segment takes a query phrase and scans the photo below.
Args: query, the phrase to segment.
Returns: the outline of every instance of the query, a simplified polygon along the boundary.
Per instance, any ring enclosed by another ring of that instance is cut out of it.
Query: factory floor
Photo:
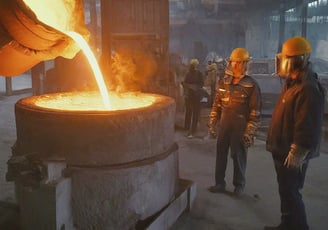
[[[191,211],[182,215],[178,220],[171,230],[187,230],[191,229],[200,230],[262,230],[264,225],[278,225],[280,221],[280,203],[274,167],[271,155],[265,149],[266,130],[270,121],[270,116],[263,116],[262,125],[258,139],[255,140],[255,145],[249,148],[246,175],[246,185],[244,194],[240,197],[233,196],[232,176],[233,170],[231,157],[228,161],[228,166],[226,172],[227,192],[223,194],[214,194],[209,192],[207,188],[214,184],[214,176],[216,149],[216,140],[209,139],[207,135],[206,122],[210,110],[207,108],[203,108],[199,131],[195,138],[187,139],[185,131],[179,130],[176,133],[176,140],[179,145],[180,177],[192,180],[197,184],[197,196],[193,207]],[[304,188],[302,191],[308,217],[308,220],[311,230],[324,230],[328,229],[328,197],[327,193],[328,185],[328,136],[325,132],[326,137],[322,139],[321,157],[311,160],[307,173]],[[180,114],[180,121],[182,125],[183,114]],[[325,129],[327,126],[327,118],[325,121]]]
[[[208,138],[206,124],[209,108],[203,105],[198,131],[195,138],[187,139],[186,132],[182,129],[183,117],[183,111],[178,108],[176,119],[176,128],[175,139],[179,146],[179,177],[195,181],[197,188],[197,195],[191,211],[183,213],[170,230],[252,230],[263,229],[263,225],[275,225],[279,223],[280,217],[278,191],[272,159],[269,153],[265,151],[265,143],[266,129],[270,120],[270,109],[266,110],[266,115],[263,120],[260,134],[253,147],[249,148],[248,157],[245,193],[240,197],[234,197],[231,192],[233,188],[232,181],[232,162],[230,158],[226,174],[227,188],[228,192],[223,194],[215,194],[208,192],[207,188],[214,184],[214,175],[216,148],[216,140]],[[6,163],[11,154],[11,147],[14,143],[16,138],[14,106],[17,100],[31,95],[31,84],[28,76],[13,79],[13,95],[5,96],[5,81],[0,76],[0,199],[0,230],[14,230],[18,222],[17,209],[14,196],[14,185],[10,182],[6,182],[5,177],[7,169]],[[309,167],[303,191],[303,196],[311,230],[328,230],[328,175],[328,136],[326,132],[322,140],[321,156],[311,161]],[[270,101],[274,97],[263,95]],[[327,118],[323,129],[327,130]]]

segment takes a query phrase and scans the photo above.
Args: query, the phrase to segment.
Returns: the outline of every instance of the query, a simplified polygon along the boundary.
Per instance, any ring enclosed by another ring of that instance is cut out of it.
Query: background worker
[[[209,96],[208,105],[212,106],[212,104],[213,104],[216,92],[217,79],[218,73],[217,64],[214,62],[209,61],[207,66],[206,67],[206,74],[204,86],[210,90],[208,90]]]
[[[279,76],[286,79],[284,86],[275,107],[268,132],[266,149],[272,153],[279,188],[279,192],[281,204],[281,222],[279,226],[271,227],[263,227],[267,230],[281,230],[285,229],[292,230],[309,230],[305,209],[300,191],[303,186],[309,160],[319,155],[319,145],[321,137],[321,128],[323,120],[324,106],[324,90],[319,81],[316,73],[312,72],[309,58],[312,51],[310,43],[303,37],[296,36],[287,40],[283,45],[281,53],[277,54],[277,72]]]
[[[199,62],[197,59],[191,59],[189,69],[187,73],[183,82],[184,93],[185,103],[185,119],[184,128],[188,131],[188,135],[187,133],[188,138],[193,138],[197,129],[197,126],[200,114],[201,105],[200,101],[203,96],[203,90],[202,88],[204,84],[204,80],[201,71],[197,69]]]
[[[227,156],[230,149],[234,167],[233,180],[234,190],[234,194],[238,196],[242,194],[245,186],[245,176],[247,156],[247,149],[251,146],[256,135],[260,120],[261,102],[261,96],[260,89],[256,81],[251,77],[246,74],[247,69],[250,58],[248,51],[244,48],[235,48],[232,52],[227,61],[227,66],[224,77],[219,80],[216,96],[212,108],[208,124],[210,136],[216,136],[216,129],[218,124],[217,150],[215,174],[215,185],[210,187],[209,191],[215,193],[225,191],[226,184],[225,179],[225,173],[227,165]]]

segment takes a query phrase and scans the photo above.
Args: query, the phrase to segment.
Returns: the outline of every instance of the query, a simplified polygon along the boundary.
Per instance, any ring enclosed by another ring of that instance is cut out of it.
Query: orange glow
[[[44,108],[52,109],[56,110],[79,111],[108,111],[108,109],[104,107],[100,94],[97,92],[73,92],[69,93],[47,94],[38,96],[34,101],[35,105]],[[111,92],[109,96],[111,103],[111,107],[110,111],[133,109],[145,107],[152,105],[156,100],[156,95],[140,93],[123,93],[119,94]]]
[[[97,82],[103,101],[105,108],[110,109],[111,109],[111,107],[107,89],[100,69],[96,59],[89,46],[87,43],[80,34],[73,32],[67,32],[66,34],[71,37],[78,43],[88,60],[93,72]]]
[[[22,0],[35,14],[40,21],[58,30],[63,32],[67,31],[71,31],[70,25],[73,25],[72,21],[74,20],[73,14],[75,6],[75,0],[41,0],[43,1],[37,0]]]
[[[64,33],[68,36],[72,38],[80,47],[87,58],[94,74],[98,86],[103,100],[103,103],[106,109],[111,109],[108,93],[102,74],[96,59],[89,46],[83,37],[79,34],[71,30],[70,25],[73,24],[74,16],[73,14],[75,5],[75,1],[44,0],[43,1],[37,0],[24,0],[25,4],[34,12],[39,20],[48,25]]]

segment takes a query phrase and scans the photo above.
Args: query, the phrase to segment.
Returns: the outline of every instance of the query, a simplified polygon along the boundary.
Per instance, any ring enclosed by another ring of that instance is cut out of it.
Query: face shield
[[[232,61],[228,59],[226,61],[226,67],[225,74],[239,78],[243,77],[246,73],[248,65],[248,61]]]
[[[307,66],[309,58],[309,54],[293,56],[285,56],[280,53],[278,53],[275,58],[275,71],[279,76],[283,78],[287,78],[291,77],[292,73],[298,72],[302,70]]]

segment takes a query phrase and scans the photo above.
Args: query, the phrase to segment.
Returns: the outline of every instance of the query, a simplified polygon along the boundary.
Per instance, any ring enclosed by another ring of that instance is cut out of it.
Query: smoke
[[[324,59],[322,60],[328,61],[328,35],[326,40],[320,40],[318,43],[317,48],[315,54],[316,57],[319,58]]]
[[[151,77],[153,77],[157,70],[157,65],[155,60],[153,56],[149,53],[142,51],[120,50],[115,53],[112,57],[111,64],[111,71],[109,82],[110,83],[109,88],[118,92],[144,91],[147,87],[150,82]]]

